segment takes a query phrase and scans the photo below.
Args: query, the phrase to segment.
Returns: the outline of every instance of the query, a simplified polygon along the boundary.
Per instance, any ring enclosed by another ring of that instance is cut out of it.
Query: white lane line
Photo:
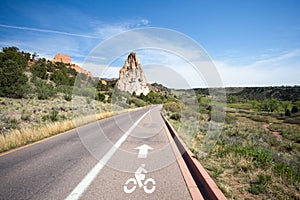
[[[136,121],[127,131],[111,148],[103,157],[89,172],[84,178],[73,190],[68,196],[65,200],[78,200],[83,194],[102,169],[120,146],[126,139],[134,129],[140,122],[150,111],[151,110],[149,110]]]

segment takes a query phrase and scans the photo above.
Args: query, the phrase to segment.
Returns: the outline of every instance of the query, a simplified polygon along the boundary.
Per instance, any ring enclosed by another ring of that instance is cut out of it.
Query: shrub
[[[67,67],[66,69],[65,67],[60,70],[54,71],[51,76],[50,79],[51,80],[57,84],[58,85],[68,85],[70,86],[74,85],[75,79],[74,77],[70,77],[67,72]]]
[[[284,146],[287,151],[291,151],[295,148],[295,144],[291,142],[289,142],[284,145]]]
[[[266,187],[263,185],[259,183],[252,183],[251,182],[250,187],[248,190],[249,192],[255,195],[259,195],[259,194],[264,192],[266,191]]]
[[[291,113],[294,114],[298,112],[298,109],[296,105],[295,104],[292,108]]]
[[[294,185],[299,184],[300,180],[300,173],[299,171],[297,172],[291,169],[291,167],[284,163],[279,163],[281,164],[277,164],[274,168],[275,171],[282,179],[290,184]]]
[[[180,114],[176,112],[177,113],[173,113],[170,117],[170,119],[176,120],[176,121],[180,120],[181,116]]]
[[[259,107],[259,102],[257,100],[254,100],[250,101],[250,102],[252,109],[258,109]]]
[[[71,101],[72,99],[72,89],[70,88],[66,88],[64,92],[64,99],[67,101]]]
[[[73,91],[75,95],[87,97],[93,98],[94,100],[94,96],[96,92],[95,88],[91,87],[85,87],[87,88],[81,87],[83,88],[77,87],[75,87]]]
[[[105,94],[104,94],[100,92],[98,92],[95,99],[102,102],[105,100]]]
[[[58,121],[59,119],[58,111],[54,109],[54,111],[53,109],[51,113],[50,114],[50,120],[54,122],[54,121]]]
[[[238,101],[238,97],[237,96],[229,95],[227,98],[227,103],[237,103]]]
[[[298,110],[300,110],[300,101],[296,101],[295,104]]]
[[[278,100],[277,100],[273,98],[270,99],[266,100],[265,100],[261,103],[260,108],[261,110],[269,112],[273,112],[277,110],[278,110],[279,103]]]
[[[43,116],[42,118],[44,121],[49,120],[53,122],[60,120],[59,119],[59,115],[57,114],[59,114],[57,110],[53,109],[50,114]]]
[[[259,174],[258,176],[258,180],[257,182],[253,182],[250,184],[250,188],[247,190],[251,193],[257,195],[266,191],[266,186],[272,183],[271,176],[269,175]]]
[[[41,80],[39,80],[37,79],[35,83],[36,88],[36,92],[39,100],[40,99],[42,100],[49,99],[51,97],[55,96],[56,92],[55,88],[50,84],[48,84],[45,82]]]
[[[21,114],[21,119],[25,121],[26,121],[30,120],[31,114],[30,112],[23,110]]]
[[[89,104],[91,104],[92,100],[88,97],[86,99],[86,103]]]
[[[71,101],[72,99],[72,94],[70,93],[65,93],[64,95],[64,99],[67,101]]]
[[[3,127],[3,128],[8,129],[15,129],[19,128],[19,124],[17,119],[9,117],[4,117],[2,120],[4,124]]]
[[[291,112],[288,108],[285,112],[285,116],[291,116]]]
[[[292,106],[291,102],[287,101],[283,101],[281,104],[282,109],[283,107],[284,112],[287,112],[287,110],[290,110]]]
[[[146,104],[147,103],[142,100],[138,98],[134,97],[129,100],[129,104],[133,103],[134,104],[138,107],[142,107],[146,105]]]
[[[181,109],[179,103],[173,102],[167,102],[169,103],[165,103],[163,106],[163,108],[167,111],[180,113],[181,111]]]
[[[273,159],[272,154],[269,150],[265,149],[255,149],[254,147],[250,146],[242,146],[232,145],[234,146],[229,146],[224,149],[223,152],[224,153],[226,154],[230,152],[234,152],[236,156],[241,156],[245,157],[249,156],[253,158],[254,164],[257,166],[266,167],[271,166],[274,164],[274,160]]]

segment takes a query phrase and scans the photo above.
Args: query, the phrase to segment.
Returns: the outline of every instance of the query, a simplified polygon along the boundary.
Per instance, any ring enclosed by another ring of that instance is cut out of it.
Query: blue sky
[[[67,1],[26,1],[12,0],[8,1],[2,0],[0,10],[0,47],[16,46],[25,51],[36,52],[42,57],[50,59],[57,53],[69,54],[75,63],[82,64],[87,56],[99,43],[112,36],[134,28],[157,27],[171,29],[185,34],[201,45],[208,53],[218,70],[225,86],[300,85],[300,1],[284,0],[280,1],[272,0],[257,0],[241,1],[237,0],[187,1],[172,0],[131,1],[96,1],[92,0],[84,1],[71,0]],[[117,76],[117,69],[111,70],[112,76]],[[144,55],[139,58],[143,65]],[[196,83],[191,83],[193,87],[200,86]]]

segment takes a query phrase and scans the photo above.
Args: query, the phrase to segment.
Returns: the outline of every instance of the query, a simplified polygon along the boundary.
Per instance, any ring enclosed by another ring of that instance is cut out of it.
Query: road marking
[[[145,168],[145,164],[143,164],[136,170],[135,174],[135,178],[129,178],[125,183],[123,187],[125,193],[129,194],[133,192],[136,188],[138,186],[136,186],[137,184],[140,188],[143,187],[145,193],[150,194],[154,192],[156,188],[155,184],[156,184],[155,180],[153,178],[149,178],[145,179],[147,173],[148,173],[146,169]],[[134,183],[133,184],[132,188],[128,189],[128,184],[131,185],[130,182]],[[149,183],[149,181],[152,186],[151,188],[148,188],[147,185]]]
[[[68,196],[65,200],[78,200],[83,194],[102,169],[110,159],[123,142],[124,142],[129,135],[140,122],[140,121],[151,111],[149,110],[139,118],[127,131],[111,148],[102,158],[89,172],[83,179],[73,190]]]
[[[139,149],[138,158],[147,158],[148,152],[148,150],[152,150],[153,148],[145,144],[144,144],[140,146],[135,148],[135,149]]]

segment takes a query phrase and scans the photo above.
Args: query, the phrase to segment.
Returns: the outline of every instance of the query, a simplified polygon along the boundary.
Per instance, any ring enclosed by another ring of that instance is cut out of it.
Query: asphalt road
[[[0,199],[107,199],[191,199],[191,198],[177,163],[176,158],[166,134],[166,129],[160,114],[161,106],[155,106],[99,121],[35,144],[0,157]]]

